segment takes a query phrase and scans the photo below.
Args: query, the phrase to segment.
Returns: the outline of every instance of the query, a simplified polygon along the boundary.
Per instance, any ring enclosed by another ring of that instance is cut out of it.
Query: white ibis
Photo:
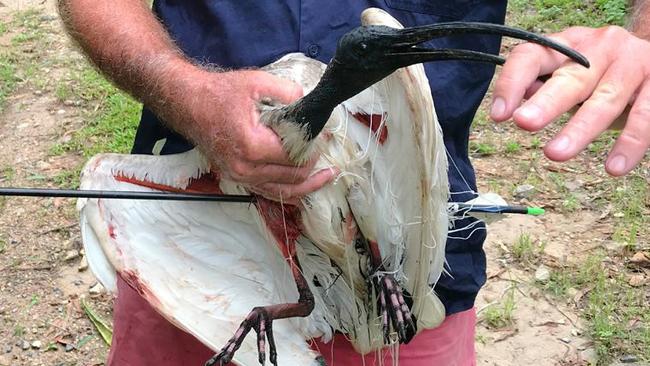
[[[301,162],[315,150],[322,155],[315,168],[336,167],[341,173],[336,182],[302,199],[300,206],[287,206],[258,197],[256,204],[229,204],[200,202],[111,200],[91,198],[78,200],[84,244],[91,268],[106,288],[114,290],[118,274],[167,319],[219,352],[207,364],[234,363],[247,366],[265,362],[267,347],[273,365],[319,365],[317,352],[310,349],[306,341],[315,337],[331,338],[335,331],[346,333],[361,354],[382,348],[387,343],[407,342],[420,330],[437,326],[445,317],[445,309],[431,289],[443,271],[445,241],[449,222],[447,210],[448,191],[446,154],[429,87],[421,62],[450,58],[501,63],[496,56],[461,50],[431,50],[417,45],[432,38],[459,32],[492,33],[534,40],[586,63],[573,52],[538,36],[496,25],[469,23],[452,23],[406,29],[382,10],[370,9],[362,14],[362,26],[344,36],[329,66],[297,54],[290,54],[263,69],[302,84],[308,95],[289,106],[262,105],[262,121],[277,132],[293,160]],[[248,194],[244,187],[221,177],[197,149],[179,155],[147,156],[107,154],[94,157],[83,170],[80,188],[98,190],[158,191]],[[251,329],[258,337],[247,336]]]

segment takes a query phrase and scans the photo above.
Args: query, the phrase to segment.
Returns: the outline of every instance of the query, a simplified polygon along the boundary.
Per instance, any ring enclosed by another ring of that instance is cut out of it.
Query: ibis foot
[[[259,364],[264,365],[266,360],[266,343],[268,340],[269,348],[269,360],[273,366],[277,366],[277,353],[272,328],[272,323],[273,319],[269,316],[267,309],[263,307],[257,307],[253,309],[242,323],[233,336],[218,353],[205,363],[205,366],[223,366],[229,363],[247,335],[253,329],[257,334],[257,343],[259,359]]]
[[[382,319],[382,326],[384,334],[384,341],[387,345],[391,343],[390,338],[391,327],[397,334],[399,343],[407,344],[413,338],[417,330],[414,316],[412,314],[409,307],[404,298],[403,290],[392,274],[382,274],[374,277],[373,282],[378,298],[378,307],[379,313]]]

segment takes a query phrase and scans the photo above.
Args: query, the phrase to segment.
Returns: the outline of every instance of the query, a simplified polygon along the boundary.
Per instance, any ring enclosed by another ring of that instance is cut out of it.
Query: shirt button
[[[307,51],[309,56],[314,57],[318,56],[320,53],[320,48],[319,46],[315,44],[312,44],[308,46]]]

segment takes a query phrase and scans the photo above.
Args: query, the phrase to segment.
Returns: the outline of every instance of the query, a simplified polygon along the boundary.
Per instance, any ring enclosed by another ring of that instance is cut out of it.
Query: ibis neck
[[[321,132],[328,120],[334,108],[344,101],[357,94],[368,86],[363,83],[348,76],[346,70],[337,63],[335,59],[331,61],[323,75],[320,81],[312,91],[296,102],[285,107],[285,111],[284,116],[285,120],[294,122],[304,128],[309,140],[313,139]]]

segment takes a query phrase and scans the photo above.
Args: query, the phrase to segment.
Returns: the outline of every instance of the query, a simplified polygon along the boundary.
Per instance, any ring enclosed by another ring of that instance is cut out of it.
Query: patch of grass
[[[42,26],[42,11],[38,9],[33,8],[24,11],[18,12],[13,16],[12,26],[20,32],[11,39],[12,45],[17,46],[26,43],[35,43],[36,41],[43,40],[47,31],[46,27]]]
[[[598,138],[588,145],[587,150],[591,153],[600,156],[604,156],[612,148],[614,143],[616,139],[619,135],[621,131],[605,131],[605,132],[598,137]]]
[[[69,99],[72,95],[72,88],[66,83],[61,83],[56,87],[55,91],[55,95],[57,99],[61,102],[63,102]]]
[[[542,143],[540,138],[536,136],[534,136],[531,141],[531,148],[535,149],[539,149],[541,147]]]
[[[595,0],[590,1],[572,0],[537,0],[533,1],[513,0],[509,2],[509,10],[512,14],[511,18],[517,26],[530,30],[545,32],[558,32],[570,26],[585,26],[598,27],[606,25],[624,25],[627,12],[627,0]]]
[[[13,37],[11,41],[13,45],[18,45],[23,43],[32,42],[38,40],[42,35],[37,33],[33,33],[23,32]]]
[[[40,29],[42,13],[41,9],[35,8],[29,8],[29,9],[15,13],[13,19],[13,24],[27,29],[35,30]]]
[[[563,210],[569,212],[573,212],[577,211],[582,208],[582,204],[580,202],[579,198],[575,195],[571,193],[569,193],[564,197],[566,197],[562,202],[562,206]]]
[[[515,154],[521,151],[521,145],[516,141],[508,141],[505,145],[504,152],[509,155]]]
[[[63,170],[56,174],[51,180],[56,186],[60,188],[75,189],[79,188],[80,178],[81,166],[80,166],[73,169]]]
[[[40,300],[38,296],[36,295],[32,295],[30,302],[28,306],[28,310],[32,308],[34,306],[39,304]]]
[[[0,172],[0,179],[11,182],[14,178],[16,173],[14,168],[11,166],[5,166]]]
[[[0,54],[0,112],[2,111],[4,103],[6,99],[11,93],[14,89],[18,79],[15,74],[16,69],[14,60],[7,56]]]
[[[487,156],[494,155],[497,151],[496,147],[493,144],[485,142],[472,142],[474,141],[470,142],[470,151],[474,154],[480,156]]]
[[[625,276],[618,274],[612,274],[603,263],[604,256],[599,254],[588,257],[578,268],[565,268],[552,272],[550,281],[543,287],[555,297],[566,298],[571,288],[578,289],[585,293],[581,301],[581,314],[584,319],[587,333],[594,342],[599,358],[598,365],[604,365],[617,356],[628,354],[632,354],[645,360],[650,360],[650,313],[647,309],[647,297],[628,285]]]
[[[552,271],[551,276],[548,282],[544,285],[544,289],[556,297],[562,297],[566,296],[569,290],[573,284],[572,279],[569,272],[564,270],[557,271]]]
[[[530,264],[534,263],[542,252],[544,248],[544,244],[536,241],[527,233],[522,233],[513,244],[511,248],[511,252],[514,258],[520,262]]]
[[[476,113],[472,123],[474,127],[478,127],[485,126],[491,123],[491,119],[490,119],[486,108],[479,108]]]
[[[489,328],[496,329],[501,329],[513,325],[514,321],[514,311],[516,307],[515,298],[515,288],[513,285],[506,293],[502,302],[497,304],[494,304],[485,309],[483,316],[483,322],[484,320]]]
[[[615,218],[615,230],[613,236],[614,240],[625,243],[630,246],[635,246],[640,238],[646,238],[649,231],[648,228],[648,214],[647,210],[650,205],[650,190],[644,177],[636,174],[632,174],[620,179],[613,181],[614,188],[612,189],[613,193],[610,200],[614,206]]]
[[[16,326],[15,324],[13,335],[16,337],[22,337],[25,333],[25,327],[19,324],[17,324]]]
[[[134,138],[141,110],[141,105],[126,94],[118,90],[93,69],[89,68],[77,74],[73,82],[59,85],[56,92],[58,99],[76,98],[88,102],[96,103],[98,107],[97,111],[92,113],[88,116],[89,122],[86,127],[74,134],[69,142],[56,145],[51,149],[50,153],[56,155],[71,151],[83,154],[85,156],[91,156],[101,152],[108,152],[125,153],[129,152]],[[66,177],[62,176],[56,179],[60,180]]]

